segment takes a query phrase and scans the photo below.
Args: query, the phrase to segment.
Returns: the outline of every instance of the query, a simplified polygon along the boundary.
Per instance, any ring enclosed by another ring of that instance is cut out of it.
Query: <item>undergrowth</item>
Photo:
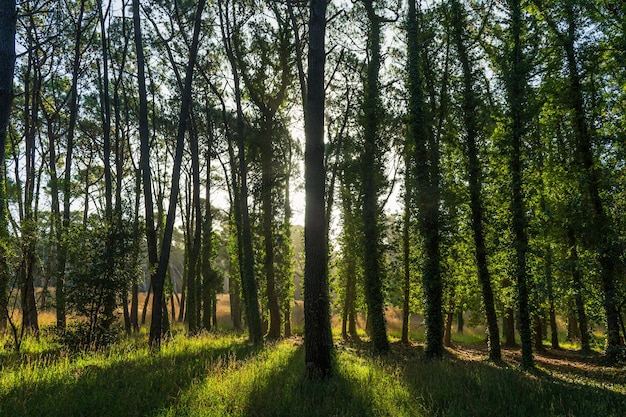
[[[150,352],[144,335],[126,339],[100,352],[71,352],[45,341],[27,340],[22,353],[16,354],[0,349],[0,416],[104,416],[356,416],[474,417],[481,416],[577,416],[624,417],[626,408],[626,378],[624,369],[596,369],[592,371],[540,366],[532,373],[523,372],[514,366],[467,359],[453,349],[440,361],[425,360],[420,346],[394,343],[390,354],[382,357],[373,356],[367,343],[352,344],[336,341],[335,372],[333,377],[324,381],[311,381],[304,378],[304,352],[300,337],[265,345],[262,349],[253,347],[242,336],[205,334],[189,339],[180,333],[163,345],[159,352]]]

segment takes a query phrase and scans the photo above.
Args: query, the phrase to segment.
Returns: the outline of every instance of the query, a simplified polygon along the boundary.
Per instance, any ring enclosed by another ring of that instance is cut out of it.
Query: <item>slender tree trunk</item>
[[[105,262],[106,266],[104,274],[104,281],[101,285],[104,291],[104,305],[101,325],[105,331],[109,329],[113,322],[116,305],[116,294],[112,286],[113,276],[113,253],[116,243],[113,238],[115,234],[113,228],[116,226],[113,219],[113,194],[111,160],[111,111],[109,81],[109,69],[108,36],[105,25],[106,18],[103,14],[102,8],[103,4],[102,0],[98,0],[97,4],[100,26],[100,30],[102,69],[100,89],[101,118],[103,134],[103,156],[105,191],[105,218],[108,225],[111,229],[108,233],[107,240],[105,247]]]
[[[452,0],[454,36],[463,71],[464,90],[463,95],[463,114],[466,133],[466,152],[468,160],[468,170],[471,214],[471,224],[475,246],[475,257],[482,294],[483,304],[485,311],[488,332],[489,358],[496,361],[501,359],[499,332],[490,275],[487,263],[487,252],[483,224],[482,175],[482,168],[478,154],[477,140],[480,133],[478,100],[476,95],[474,77],[470,63],[468,48],[465,41],[467,37],[465,30],[467,24],[461,4],[456,0]]]
[[[189,333],[193,334],[197,332],[201,323],[197,320],[201,307],[202,299],[199,295],[198,288],[201,288],[202,281],[201,276],[201,267],[200,254],[202,243],[202,231],[203,225],[201,204],[200,197],[200,175],[199,154],[198,139],[196,134],[192,132],[189,136],[192,166],[192,191],[193,223],[191,241],[191,246],[189,250],[188,268],[188,284],[187,288],[188,292],[187,301],[188,302],[187,315],[189,328],[188,329]]]
[[[444,332],[444,346],[448,347],[452,346],[451,334],[452,330],[452,324],[454,316],[454,312],[450,311],[446,313],[446,318]]]
[[[233,77],[237,111],[236,132],[237,139],[240,186],[240,199],[241,221],[238,225],[241,236],[242,257],[241,266],[241,281],[243,298],[250,339],[256,346],[263,343],[263,335],[254,268],[254,258],[248,206],[247,166],[245,157],[244,120],[241,98],[240,80],[235,57],[230,42],[230,30],[228,18],[228,8],[223,14],[222,1],[218,0],[218,6],[220,10],[220,20],[223,40],[231,68]]]
[[[216,301],[214,296],[216,285],[216,274],[211,264],[213,248],[212,245],[212,237],[213,233],[212,226],[211,201],[211,155],[213,143],[213,125],[210,118],[210,114],[207,115],[209,122],[209,139],[207,146],[205,157],[206,170],[205,187],[205,196],[204,219],[202,237],[202,295],[203,303],[202,326],[206,331],[211,330],[211,319],[216,308]]]
[[[411,282],[410,259],[410,241],[411,213],[410,209],[411,195],[411,180],[408,174],[411,160],[409,150],[406,150],[405,161],[406,168],[405,185],[403,229],[403,265],[404,269],[403,290],[402,330],[401,337],[401,343],[409,343],[410,319],[410,286]]]
[[[140,147],[141,156],[140,161],[140,166],[142,177],[145,210],[146,236],[148,252],[148,270],[150,274],[150,283],[142,314],[141,324],[145,324],[148,300],[153,287],[154,271],[158,263],[158,251],[156,233],[154,226],[154,208],[152,190],[152,176],[150,164],[150,147],[147,94],[145,70],[145,62],[141,29],[141,21],[139,0],[132,0],[133,19],[134,27],[134,37],[137,59],[137,68],[139,103],[139,125]],[[160,341],[160,337],[156,340]]]
[[[199,0],[196,10],[194,20],[193,38],[189,53],[189,59],[186,70],[185,81],[181,99],[181,106],[178,123],[176,149],[174,160],[171,189],[169,200],[169,205],[159,260],[157,270],[153,280],[153,288],[154,292],[152,316],[150,335],[150,344],[159,346],[163,330],[164,319],[163,314],[164,299],[163,294],[165,280],[169,259],[179,191],[179,183],[186,128],[190,113],[193,72],[197,55],[202,18],[202,13],[207,0]],[[193,314],[190,310],[187,314]]]
[[[325,93],[324,88],[326,5],[326,0],[310,0],[307,102],[304,109],[305,121],[305,189],[306,193],[305,222],[305,269],[304,273],[305,353],[306,373],[308,378],[315,379],[332,376],[332,352],[333,346],[330,322],[329,293],[327,254],[328,247],[325,229],[325,179],[324,156],[324,107]]]
[[[552,247],[549,243],[546,248],[545,257],[545,274],[548,294],[550,330],[551,336],[551,347],[554,349],[560,349],[558,336],[558,332],[556,318],[556,313],[554,289],[553,276],[553,260]]]
[[[576,333],[580,338],[581,344],[581,348],[584,353],[590,353],[591,351],[587,316],[585,310],[585,305],[583,297],[583,283],[582,276],[580,272],[579,265],[576,234],[572,227],[569,224],[567,230],[569,250],[569,262],[571,270],[574,291],[577,321],[572,321],[578,323],[578,330]]]

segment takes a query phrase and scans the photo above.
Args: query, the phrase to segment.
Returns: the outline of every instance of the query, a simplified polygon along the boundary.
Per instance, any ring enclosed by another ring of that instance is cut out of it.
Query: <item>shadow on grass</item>
[[[62,378],[57,375],[43,375],[39,380],[20,383],[7,391],[0,398],[0,415],[13,417],[30,416],[62,417],[83,416],[114,417],[147,416],[154,415],[178,401],[179,395],[194,382],[206,376],[220,358],[234,355],[239,360],[258,353],[259,349],[245,342],[234,342],[224,347],[216,348],[207,344],[206,348],[162,353],[134,359],[123,359],[102,366],[90,365],[76,370]]]
[[[626,394],[597,386],[587,385],[577,380],[568,381],[557,379],[540,369],[529,373],[504,364],[497,365],[489,362],[468,360],[449,353],[440,361],[429,361],[424,359],[420,347],[406,347],[394,346],[394,352],[383,359],[384,363],[398,369],[413,398],[421,402],[420,410],[424,416],[451,417],[481,417],[501,416],[514,417],[568,416],[621,417],[626,416]],[[399,350],[403,353],[399,356],[395,350]],[[415,352],[410,354],[412,348]]]
[[[294,352],[285,364],[264,377],[261,384],[255,386],[245,402],[243,415],[251,417],[258,416],[268,417],[273,416],[323,417],[332,416],[356,416],[363,417],[387,415],[376,408],[371,395],[368,395],[368,387],[358,386],[355,381],[348,378],[341,372],[339,366],[334,367],[337,371],[332,378],[320,381],[309,380],[305,378],[304,369],[304,349],[301,345]]]

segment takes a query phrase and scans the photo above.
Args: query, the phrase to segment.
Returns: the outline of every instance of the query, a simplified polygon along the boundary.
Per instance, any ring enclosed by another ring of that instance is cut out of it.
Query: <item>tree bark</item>
[[[384,300],[382,291],[383,279],[380,214],[381,210],[378,201],[382,174],[378,164],[382,156],[380,130],[382,107],[380,96],[379,78],[380,64],[380,43],[381,19],[376,13],[374,1],[370,0],[363,0],[366,10],[369,23],[368,38],[368,49],[369,61],[367,65],[367,74],[364,83],[363,116],[362,126],[363,130],[364,147],[361,157],[361,170],[363,234],[365,297],[368,308],[368,316],[371,321],[371,337],[375,350],[381,353],[386,353],[389,349],[384,312]]]
[[[437,144],[428,128],[428,117],[424,97],[423,84],[420,68],[422,43],[420,39],[417,20],[418,14],[415,0],[408,0],[409,10],[407,21],[407,36],[409,111],[408,138],[413,148],[413,156],[415,163],[413,173],[416,183],[416,197],[419,215],[418,226],[424,242],[425,252],[425,262],[422,281],[425,295],[426,355],[430,358],[440,358],[444,351],[443,341],[444,331],[444,323],[442,309],[442,297],[443,287],[440,263],[440,233],[438,153]]]
[[[306,196],[305,219],[305,265],[304,278],[305,352],[306,374],[308,378],[314,379],[325,378],[332,375],[332,352],[333,346],[330,321],[327,246],[325,208],[324,127],[324,102],[325,98],[324,83],[325,53],[326,0],[311,0],[310,5],[307,99],[304,110],[305,120],[305,188]]]
[[[519,313],[519,330],[522,346],[522,367],[527,369],[534,367],[532,347],[532,334],[529,301],[527,262],[528,243],[526,210],[523,189],[522,143],[525,127],[525,120],[526,87],[527,71],[522,42],[522,9],[519,0],[511,0],[510,5],[510,28],[512,39],[512,47],[509,58],[510,72],[506,77],[507,93],[511,121],[511,149],[509,158],[512,194],[511,209],[512,217],[513,245],[516,253],[515,264],[515,274],[517,293],[517,305]]]
[[[238,70],[230,39],[231,34],[228,17],[228,7],[225,14],[222,8],[222,1],[218,0],[218,5],[220,12],[220,23],[224,45],[227,53],[232,72],[234,84],[236,108],[236,132],[238,152],[238,163],[240,184],[240,199],[241,221],[238,225],[241,241],[242,254],[241,267],[241,281],[243,298],[250,339],[256,345],[263,344],[263,333],[258,299],[257,286],[254,269],[254,257],[248,205],[247,167],[245,157],[245,143],[244,118],[241,100],[241,90]]]
[[[471,216],[471,225],[475,246],[475,260],[478,272],[478,276],[481,287],[483,304],[485,311],[488,333],[489,359],[497,361],[501,359],[499,332],[490,275],[487,263],[487,252],[483,225],[482,168],[478,154],[477,140],[480,133],[478,100],[475,90],[475,81],[470,62],[467,44],[465,40],[468,36],[465,32],[466,21],[462,7],[458,0],[452,0],[454,36],[463,72],[463,113],[466,135],[466,153],[468,160],[468,169]]]
[[[153,281],[153,300],[152,319],[150,333],[150,345],[159,346],[164,329],[163,325],[168,316],[163,314],[164,306],[164,287],[167,270],[169,263],[169,259],[179,193],[179,184],[185,136],[189,117],[192,99],[192,88],[193,72],[197,56],[202,19],[202,13],[207,0],[199,0],[195,13],[192,43],[189,52],[189,59],[187,65],[184,85],[181,98],[181,105],[178,122],[176,148],[174,160],[171,188],[169,199],[169,204],[158,265]],[[194,312],[188,311],[188,315]],[[189,291],[194,290],[189,287]]]
[[[572,277],[575,301],[575,308],[577,320],[573,321],[578,323],[578,330],[575,334],[580,337],[581,345],[581,350],[585,353],[591,353],[590,340],[590,336],[588,328],[588,321],[585,309],[585,305],[583,295],[583,282],[581,273],[579,267],[579,263],[577,245],[577,240],[575,232],[572,226],[568,225],[567,230],[567,234],[569,250],[569,265]]]

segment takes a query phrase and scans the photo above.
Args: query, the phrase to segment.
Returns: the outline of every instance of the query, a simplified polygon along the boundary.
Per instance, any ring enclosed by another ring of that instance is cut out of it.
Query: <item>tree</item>
[[[189,54],[181,100],[181,105],[178,122],[176,148],[169,200],[169,204],[158,265],[153,281],[153,287],[154,293],[153,298],[152,319],[150,333],[150,340],[152,345],[159,346],[163,330],[164,290],[165,280],[169,263],[169,259],[179,191],[179,183],[185,136],[192,102],[192,84],[194,68],[197,56],[203,9],[207,0],[199,0],[195,11],[193,36]],[[195,226],[201,231],[201,221]]]
[[[326,13],[326,0],[311,0],[310,5],[309,30],[309,42],[306,103],[304,111],[305,117],[305,188],[306,192],[305,225],[305,273],[304,278],[305,306],[305,359],[307,376],[312,379],[325,378],[332,374],[332,338],[330,324],[327,253],[327,237],[325,231],[325,180],[324,157],[324,73],[326,53],[325,48]]]
[[[522,345],[522,367],[527,368],[533,368],[532,337],[530,314],[527,263],[527,254],[529,249],[527,227],[526,209],[523,188],[524,167],[522,162],[523,140],[526,128],[528,113],[527,105],[528,91],[527,81],[529,71],[528,60],[524,53],[523,37],[524,33],[523,11],[520,0],[509,0],[508,5],[510,16],[510,41],[507,45],[506,58],[506,68],[504,74],[510,122],[509,131],[510,139],[509,158],[512,196],[510,206],[512,217],[513,244],[515,252],[515,275],[517,291],[517,305],[519,312],[519,329]]]
[[[424,53],[418,27],[418,13],[415,0],[408,1],[407,31],[408,113],[408,127],[407,138],[413,151],[414,168],[412,174],[414,179],[418,214],[418,226],[421,236],[424,241],[425,255],[423,278],[423,284],[425,296],[426,348],[427,356],[433,358],[441,357],[443,353],[443,339],[444,327],[442,309],[442,297],[443,287],[440,264],[439,173],[439,157],[438,144],[429,128],[429,115],[425,105],[423,81],[420,69],[422,57]]]
[[[8,231],[7,217],[5,153],[9,121],[13,99],[13,79],[16,53],[15,48],[16,21],[17,17],[15,0],[0,0],[0,7],[0,331],[7,326],[8,290],[9,281],[8,268],[8,249],[7,245]]]
[[[381,242],[380,208],[378,200],[382,184],[381,164],[384,156],[380,137],[382,117],[382,105],[380,97],[379,77],[381,54],[380,50],[381,24],[383,19],[377,15],[376,4],[371,0],[363,0],[369,24],[368,33],[368,49],[369,61],[367,65],[367,74],[364,83],[364,94],[362,106],[362,120],[364,145],[361,157],[361,178],[363,206],[362,211],[363,220],[364,282],[366,300],[368,307],[368,319],[371,325],[371,337],[375,349],[381,353],[386,353],[389,349],[384,312],[382,253]]]
[[[239,74],[237,63],[232,46],[232,30],[229,15],[229,0],[226,1],[226,7],[222,8],[222,1],[218,0],[218,5],[220,12],[220,25],[222,33],[222,38],[233,76],[236,108],[236,138],[238,150],[238,160],[240,217],[237,223],[241,249],[240,267],[242,291],[249,331],[250,340],[257,345],[262,344],[263,338],[257,290],[257,284],[254,271],[254,259],[248,202],[248,179],[245,151],[245,131]]]
[[[466,23],[465,15],[459,0],[451,0],[452,23],[457,51],[462,68],[463,78],[463,117],[465,132],[465,147],[468,164],[467,168],[469,184],[471,216],[471,225],[474,239],[475,251],[475,257],[482,294],[488,329],[489,355],[490,360],[501,360],[499,333],[489,270],[487,263],[487,253],[483,223],[482,178],[482,168],[479,157],[477,140],[480,133],[480,127],[478,119],[478,98],[475,89],[475,76],[471,67],[470,58],[467,44]]]

